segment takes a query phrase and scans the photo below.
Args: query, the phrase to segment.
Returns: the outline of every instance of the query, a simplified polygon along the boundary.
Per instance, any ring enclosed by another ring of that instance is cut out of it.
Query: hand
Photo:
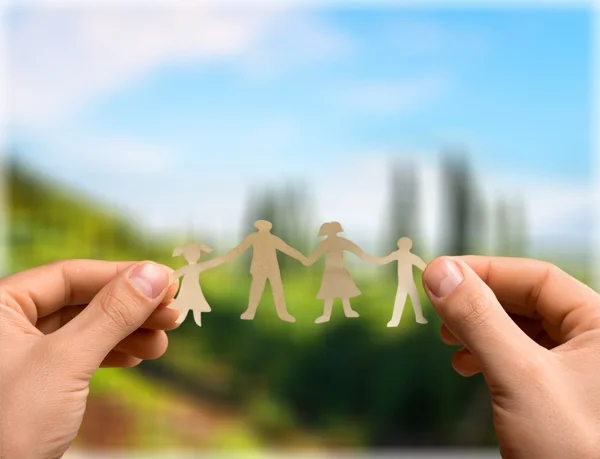
[[[362,252],[362,258],[365,262],[380,265],[386,264],[389,261],[385,259],[387,258],[385,257],[380,257],[369,254],[365,252]]]
[[[600,450],[600,295],[551,264],[534,260],[484,257],[440,258],[429,264],[423,275],[425,290],[444,324],[441,331],[442,338],[447,344],[465,346],[454,355],[452,365],[460,375],[469,376],[482,372],[491,392],[495,427],[502,456],[513,458],[542,458],[546,459],[597,458]]]
[[[54,263],[0,279],[0,398],[2,405],[0,412],[0,458],[57,458],[62,456],[77,433],[82,421],[91,377],[99,367],[133,367],[145,359],[159,358],[167,349],[167,337],[164,330],[176,328],[177,313],[165,307],[177,291],[176,285],[168,286],[169,268],[151,263],[124,263],[83,260],[72,260]]]
[[[368,260],[368,262],[379,265],[387,264],[389,262],[383,257],[378,257],[370,256]]]
[[[315,260],[312,260],[307,257],[304,257],[301,261],[304,266],[312,266],[310,265],[314,264]]]

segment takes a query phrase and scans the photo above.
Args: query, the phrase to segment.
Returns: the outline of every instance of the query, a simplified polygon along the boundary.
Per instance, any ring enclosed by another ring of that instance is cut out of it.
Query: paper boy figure
[[[392,252],[387,256],[376,259],[375,262],[379,264],[385,264],[393,261],[397,261],[398,285],[392,318],[387,325],[389,327],[396,327],[399,325],[407,297],[410,297],[415,314],[416,322],[420,324],[427,324],[428,322],[423,315],[420,300],[414,280],[413,273],[413,266],[416,266],[422,270],[426,269],[426,263],[416,255],[410,252],[412,245],[412,240],[407,237],[402,237],[397,242],[399,250]]]

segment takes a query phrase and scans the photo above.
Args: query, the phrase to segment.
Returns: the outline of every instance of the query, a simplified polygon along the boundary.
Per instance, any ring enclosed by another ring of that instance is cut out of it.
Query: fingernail
[[[152,263],[148,263],[137,267],[130,273],[130,279],[135,288],[141,293],[147,297],[154,299],[166,288],[168,281],[168,276],[164,269]]]
[[[428,269],[426,278],[424,280],[427,287],[432,294],[438,298],[442,298],[447,296],[453,292],[456,288],[464,279],[460,270],[456,263],[450,260],[444,260],[443,262],[439,262],[434,264]]]

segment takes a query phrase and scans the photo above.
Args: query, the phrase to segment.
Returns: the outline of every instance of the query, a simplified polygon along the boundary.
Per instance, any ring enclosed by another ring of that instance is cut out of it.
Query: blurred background
[[[586,283],[592,282],[594,242],[592,119],[593,13],[588,6],[424,7],[391,2],[207,2],[87,3],[22,2],[5,7],[6,140],[3,151],[4,275],[58,259],[156,260],[178,269],[186,261],[171,256],[174,247],[190,241],[212,246],[217,257],[239,243],[257,218],[272,220],[274,233],[308,256],[317,243],[320,223],[340,221],[346,236],[374,255],[388,255],[401,235],[413,238],[413,251],[428,261],[441,254],[485,254],[533,257],[551,261]],[[323,265],[306,268],[290,258],[280,257],[288,311],[298,319],[295,325],[278,321],[268,286],[254,322],[239,320],[247,305],[250,281],[248,256],[204,273],[200,283],[212,308],[199,329],[190,318],[171,334],[167,355],[130,370],[101,369],[94,378],[87,412],[72,457],[90,457],[91,452],[132,458],[150,450],[162,457],[179,452],[301,452],[310,456],[335,451],[359,452],[437,450],[441,458],[455,450],[495,450],[489,396],[481,377],[463,379],[451,369],[452,352],[439,340],[439,321],[422,290],[420,272],[414,272],[429,325],[417,325],[409,303],[398,328],[385,328],[392,312],[396,285],[395,266],[372,267],[348,254],[347,260],[362,294],[352,302],[361,319],[347,320],[336,302],[330,324],[314,325],[324,306],[316,297]]]

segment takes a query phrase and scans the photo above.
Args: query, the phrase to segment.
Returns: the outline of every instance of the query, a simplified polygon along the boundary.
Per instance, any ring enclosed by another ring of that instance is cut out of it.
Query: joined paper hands
[[[325,237],[308,257],[290,246],[280,238],[271,233],[272,224],[265,220],[259,220],[254,223],[256,231],[247,236],[240,244],[229,251],[226,255],[204,262],[198,263],[203,251],[209,253],[213,250],[207,246],[190,243],[175,249],[172,256],[183,256],[188,264],[172,273],[171,282],[183,277],[177,298],[167,307],[180,311],[178,323],[182,322],[191,310],[196,324],[201,327],[201,313],[212,311],[199,284],[200,273],[233,260],[252,247],[252,257],[250,272],[252,279],[247,310],[240,316],[244,320],[253,320],[255,315],[267,282],[271,285],[276,310],[279,318],[287,322],[295,322],[295,318],[287,311],[282,280],[277,255],[278,250],[307,266],[314,264],[322,256],[326,257],[322,281],[316,298],[324,300],[324,313],[314,323],[321,323],[330,321],[334,299],[339,298],[342,302],[345,317],[356,318],[360,315],[351,307],[350,299],[361,294],[345,265],[344,251],[351,252],[366,262],[382,265],[397,261],[398,285],[392,318],[388,323],[387,327],[398,327],[408,295],[411,299],[417,324],[428,324],[423,314],[419,296],[413,275],[413,265],[424,271],[427,263],[411,252],[412,242],[408,237],[401,237],[397,243],[399,249],[384,257],[378,257],[368,254],[355,244],[339,235],[344,230],[338,222],[323,223],[319,231],[319,236]]]

